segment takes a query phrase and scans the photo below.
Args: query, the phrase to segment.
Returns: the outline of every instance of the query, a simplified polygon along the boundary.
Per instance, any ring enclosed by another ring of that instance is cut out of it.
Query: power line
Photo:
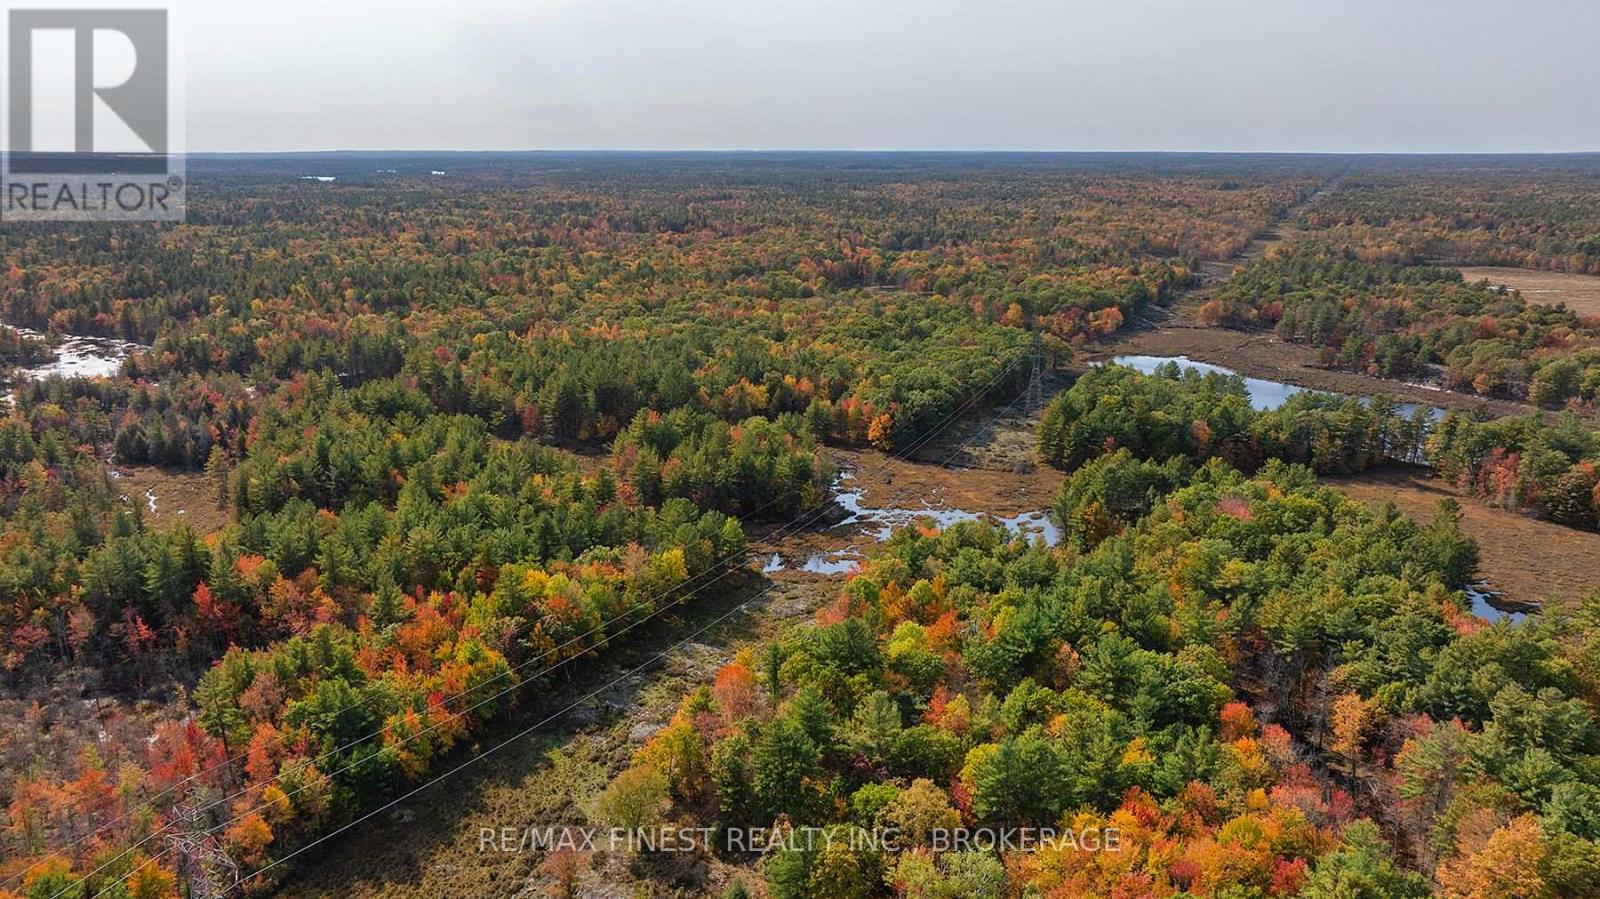
[[[597,696],[626,679],[733,614],[748,607],[774,589],[775,583],[764,588],[754,596],[661,652],[626,674],[572,703],[528,728],[515,734],[488,750],[464,761],[457,766],[344,825],[319,837],[244,877],[239,882],[259,876],[267,871],[381,813],[528,735],[586,701]],[[116,879],[89,899],[97,899],[116,885],[156,860],[152,857]],[[266,807],[265,803],[223,822],[219,827],[224,828]],[[959,447],[938,464],[943,468],[962,451]],[[1024,395],[1020,394],[1004,407],[1002,414],[1010,411]],[[930,434],[918,444],[924,445],[936,434]],[[305,789],[304,785],[287,795],[293,795]],[[58,899],[65,890],[50,898]]]
[[[770,585],[756,595],[719,616],[711,622],[653,656],[624,674],[481,753],[471,757],[449,770],[328,833],[316,838],[279,859],[241,878],[239,882],[251,879],[368,820],[503,749],[518,740],[531,734],[575,708],[639,673],[674,650],[745,608],[771,590]],[[155,860],[153,855],[127,873],[118,877],[89,898],[97,899]],[[58,893],[50,899],[56,899],[63,893]]]
[[[922,435],[907,449],[898,454],[902,457],[908,456],[946,430],[963,414],[991,390],[1001,382],[1002,378],[1021,361],[1023,357],[1018,357],[1000,368],[996,375],[966,401],[949,413],[934,427]],[[509,687],[456,713],[447,718],[401,740],[399,746],[432,732],[447,723],[458,719],[467,713],[516,689],[522,687],[524,683],[514,683]],[[608,639],[621,635],[671,609],[683,604],[695,594],[726,577],[732,570],[723,570],[717,577],[697,587],[675,602],[661,606],[639,621],[632,623],[616,634],[610,635]],[[111,859],[105,862],[84,876],[89,877],[120,861],[162,833],[172,824],[169,820],[133,845],[124,849]],[[789,529],[807,526],[816,520],[827,507],[830,500],[824,500],[773,532],[777,534]],[[373,733],[356,739],[342,746],[328,751],[314,759],[305,761],[300,767],[301,771],[321,760],[373,738],[381,736],[389,730],[385,728]],[[277,781],[284,775],[280,772],[267,780],[218,799],[197,810],[196,814],[216,807],[248,792],[251,788],[263,786]],[[461,691],[450,698],[459,698],[501,678],[510,675],[545,656],[538,656],[525,661],[517,666],[502,673],[470,690]],[[220,769],[247,756],[242,755],[218,763],[203,771],[187,777],[163,792],[168,793],[175,791],[177,787],[190,782],[206,773]],[[585,634],[576,637],[559,647],[548,651],[545,655],[552,654],[560,649],[599,631],[632,613],[625,613],[603,623]],[[566,664],[571,658],[560,661],[536,674],[528,682]],[[102,826],[74,841],[68,848],[81,842],[94,834],[102,831],[117,822]],[[670,589],[656,598],[661,600],[694,579],[692,578],[683,584]],[[223,826],[230,824],[251,813],[265,807],[264,805],[226,822]],[[340,711],[345,711],[364,706],[365,702],[356,702]],[[19,880],[30,870],[38,866],[36,862],[14,878]],[[755,510],[756,512],[769,507],[778,500],[774,499]],[[353,763],[329,775],[330,776],[349,770]],[[1021,395],[1005,407],[1007,411],[1016,404]],[[734,556],[731,554],[716,564],[724,564]],[[126,820],[132,813],[123,814],[121,820]],[[884,464],[879,466],[880,472],[888,463],[887,459]],[[305,788],[302,786],[289,795],[296,793]],[[146,804],[143,808],[150,808],[153,804]],[[888,459],[893,459],[896,454],[891,454]]]

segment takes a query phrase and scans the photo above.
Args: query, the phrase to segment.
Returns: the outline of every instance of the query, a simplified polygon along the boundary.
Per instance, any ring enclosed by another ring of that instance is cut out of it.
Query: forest
[[[608,778],[595,815],[609,825],[810,826],[841,836],[891,827],[913,841],[904,853],[813,847],[724,858],[766,896],[1587,896],[1600,881],[1599,607],[1577,602],[1516,625],[1485,623],[1469,611],[1478,553],[1451,504],[1424,522],[1348,500],[1316,479],[1392,466],[1426,467],[1474,501],[1584,530],[1600,529],[1600,440],[1588,418],[1600,389],[1595,320],[1462,277],[1437,257],[1582,271],[1590,166],[1366,164],[1327,156],[848,154],[483,154],[441,162],[357,155],[198,159],[187,222],[0,228],[0,368],[9,392],[0,434],[0,899],[268,895],[296,877],[295,855],[478,754],[558,678],[582,678],[654,625],[771,589],[751,543],[835,512],[841,460],[899,459],[1059,388],[1031,411],[1029,454],[1053,480],[1057,547],[978,522],[902,528],[794,624],[740,651]],[[1263,330],[1318,349],[1320,365],[1543,407],[1507,419],[1308,391],[1259,411],[1239,379],[1098,365],[1116,342],[1161,320],[1223,267],[1237,269],[1198,310],[1203,326]],[[1122,852],[936,850],[932,834],[956,826],[1046,826],[1122,833]],[[110,377],[39,376],[72,335],[133,343]],[[128,484],[157,475],[204,499],[202,517]],[[639,879],[671,891],[681,860],[641,852]],[[1308,236],[1255,255],[1252,244],[1290,215]],[[1497,216],[1489,241],[1451,203]]]
[[[170,227],[25,228],[1,233],[0,320],[50,333],[112,337],[140,344],[113,378],[17,378],[0,435],[0,578],[5,690],[31,724],[6,732],[0,794],[8,808],[3,889],[29,896],[162,895],[232,870],[249,890],[271,885],[248,874],[413,781],[515,702],[518,687],[568,659],[601,653],[611,636],[709,589],[737,589],[749,524],[813,509],[832,475],[828,444],[892,450],[960,414],[1016,394],[1040,354],[1056,365],[1187,283],[1197,258],[1226,257],[1319,177],[1296,164],[1213,161],[1173,169],[1111,160],[1084,168],[933,160],[908,167],[578,158],[551,173],[492,163],[449,188],[415,175],[385,180],[340,159],[340,182],[308,182],[247,160],[213,170],[186,223]],[[155,465],[202,481],[229,523],[216,532],[160,525],[118,487],[118,465]],[[86,718],[50,693],[60,675],[82,676],[95,713]],[[0,330],[7,364],[38,362],[47,344]],[[185,863],[171,848],[180,837],[199,849]]]
[[[1303,394],[1274,412],[1253,412],[1240,379],[1106,366],[1086,373],[1050,407],[1040,432],[1041,456],[1069,470],[1054,511],[1069,537],[1057,551],[978,523],[902,531],[808,623],[744,653],[684,703],[599,798],[599,811],[613,827],[635,828],[683,818],[732,827],[779,819],[836,836],[767,853],[761,867],[772,896],[1012,896],[1339,896],[1593,896],[1600,854],[1592,808],[1600,793],[1593,766],[1600,743],[1593,710],[1600,617],[1592,601],[1530,625],[1486,624],[1468,611],[1463,594],[1475,572],[1478,552],[1448,500],[1429,523],[1360,505],[1316,483],[1315,472],[1459,452],[1455,417],[1430,437],[1426,414],[1405,418],[1382,405]],[[995,854],[940,846],[935,836],[962,827],[1068,826],[1080,835],[1110,828],[1128,843],[1115,853],[1063,849]],[[910,843],[890,853],[844,835],[886,828]]]
[[[1295,214],[1293,238],[1244,263],[1197,312],[1201,325],[1272,330],[1279,338],[1319,348],[1319,364],[1554,409],[1572,409],[1592,416],[1600,383],[1600,324],[1591,305],[1540,301],[1542,297],[1463,277],[1456,267],[1483,265],[1590,275],[1600,273],[1600,224],[1594,212],[1600,199],[1600,175],[1589,156],[1554,156],[1536,158],[1353,159],[1338,179],[1338,187]]]
[[[1365,262],[1433,260],[1595,274],[1600,274],[1600,219],[1593,203],[1600,188],[1592,156],[1554,154],[1540,157],[1392,158],[1354,166],[1338,191],[1304,215],[1305,224],[1341,244],[1351,246]]]
[[[888,854],[842,838],[767,854],[762,869],[772,896],[1011,896],[1254,896],[1353,897],[1450,896],[1592,896],[1600,863],[1593,706],[1600,621],[1592,604],[1524,626],[1486,625],[1466,612],[1461,592],[1477,554],[1448,506],[1427,524],[1366,508],[1316,484],[1309,468],[1272,460],[1252,477],[1216,458],[1200,466],[1161,464],[1121,449],[1074,472],[1063,497],[1127,494],[1129,484],[1148,484],[1149,508],[1102,529],[1077,529],[1070,550],[1054,552],[977,523],[938,532],[905,529],[808,624],[743,655],[692,696],[601,795],[600,810],[614,826],[637,827],[682,816],[728,826],[778,819],[839,832],[891,826],[911,847]],[[1080,834],[1115,827],[1121,851],[936,852],[931,835],[968,823],[1000,827],[1067,823]],[[1399,863],[1395,843],[1429,875]]]
[[[1249,472],[1272,460],[1303,464],[1319,474],[1348,474],[1387,464],[1426,465],[1450,482],[1493,505],[1534,514],[1570,527],[1600,529],[1600,432],[1568,412],[1550,422],[1538,414],[1497,419],[1451,411],[1437,417],[1426,407],[1407,408],[1381,395],[1367,400],[1314,392],[1297,393],[1276,409],[1264,412],[1251,407],[1242,378],[1182,370],[1170,362],[1149,376],[1115,364],[1091,369],[1052,401],[1041,418],[1038,441],[1039,459],[1070,472],[1107,453],[1128,452],[1154,463],[1182,458],[1196,464],[1215,458]],[[1093,514],[1117,515],[1118,505],[1103,500]],[[1135,518],[1149,510],[1134,502]]]
[[[1444,387],[1485,396],[1519,400],[1550,409],[1570,408],[1592,414],[1600,382],[1600,323],[1565,307],[1529,303],[1521,294],[1484,283],[1468,284],[1456,270],[1431,266],[1362,262],[1352,250],[1308,241],[1244,268],[1199,312],[1203,323],[1241,328],[1272,328],[1280,338],[1319,347],[1322,363],[1400,380],[1437,377]]]

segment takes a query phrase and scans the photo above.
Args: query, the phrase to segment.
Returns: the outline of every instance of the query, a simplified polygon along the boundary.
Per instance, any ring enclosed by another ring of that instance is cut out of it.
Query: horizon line
[[[926,147],[896,148],[670,148],[585,147],[573,148],[343,148],[189,150],[173,155],[190,156],[270,156],[350,154],[605,154],[624,155],[679,154],[684,155],[835,154],[1060,155],[1167,155],[1424,157],[1435,156],[1577,156],[1600,155],[1600,148],[1552,150],[1325,150],[1110,149],[959,148]]]

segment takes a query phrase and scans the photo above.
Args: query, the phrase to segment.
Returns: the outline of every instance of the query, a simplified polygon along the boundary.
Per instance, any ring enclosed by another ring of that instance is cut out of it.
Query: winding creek
[[[1120,355],[1111,359],[1114,363],[1133,368],[1148,375],[1166,363],[1176,363],[1181,370],[1242,377],[1252,406],[1263,412],[1281,407],[1292,396],[1306,392],[1315,392],[1292,384],[1245,376],[1225,367],[1193,360],[1186,356]],[[1420,407],[1416,403],[1400,402],[1395,404],[1395,411],[1402,416],[1410,416]],[[1430,418],[1437,422],[1444,417],[1445,409],[1427,406]],[[1370,397],[1358,397],[1364,403],[1370,401]]]

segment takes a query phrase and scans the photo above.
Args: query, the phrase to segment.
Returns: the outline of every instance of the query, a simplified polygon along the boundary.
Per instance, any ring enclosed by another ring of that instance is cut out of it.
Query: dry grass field
[[[211,477],[199,472],[171,471],[151,465],[117,465],[116,484],[130,500],[140,503],[153,521],[160,527],[167,527],[179,521],[187,521],[200,535],[219,531],[228,522],[228,511],[219,507],[217,500],[217,484]]]
[[[1574,274],[1502,267],[1469,267],[1459,269],[1469,282],[1487,279],[1490,283],[1518,290],[1528,302],[1543,304],[1565,303],[1572,310],[1586,316],[1600,316],[1600,276]]]
[[[1554,600],[1572,602],[1594,591],[1600,582],[1600,534],[1572,529],[1487,505],[1418,469],[1382,469],[1348,477],[1328,478],[1326,482],[1359,500],[1371,503],[1393,501],[1401,511],[1422,521],[1432,517],[1441,498],[1453,497],[1462,505],[1464,529],[1479,542],[1480,572],[1492,587],[1519,601]]]

